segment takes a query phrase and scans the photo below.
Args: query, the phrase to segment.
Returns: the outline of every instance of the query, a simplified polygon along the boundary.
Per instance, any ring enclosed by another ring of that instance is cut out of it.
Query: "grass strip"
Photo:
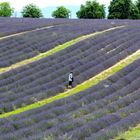
[[[121,134],[113,140],[140,140],[140,123],[137,127],[131,128],[127,131],[126,132]]]
[[[37,108],[49,103],[53,102],[53,101],[68,97],[69,96],[73,95],[79,92],[87,89],[88,88],[89,88],[94,85],[99,83],[100,81],[104,80],[110,76],[114,74],[125,67],[131,63],[133,63],[135,60],[140,59],[140,50],[137,51],[131,55],[120,61],[111,67],[103,71],[90,79],[86,81],[81,84],[80,84],[72,89],[62,93],[59,93],[58,95],[45,99],[42,100],[38,102],[36,102],[32,104],[28,105],[24,107],[19,108],[10,112],[5,113],[0,115],[0,118],[2,118],[17,114],[27,111],[32,109]]]
[[[19,67],[24,66],[31,63],[46,57],[51,55],[64,49],[70,47],[70,46],[75,44],[81,41],[94,36],[105,33],[106,32],[107,32],[117,29],[125,27],[126,26],[118,26],[116,27],[111,28],[101,31],[97,32],[82,36],[67,42],[61,45],[59,45],[48,51],[44,53],[40,53],[40,54],[34,57],[27,59],[24,60],[11,65],[11,66],[6,67],[2,68],[0,68],[0,74],[4,73],[5,72],[12,70],[10,69],[15,69]]]
[[[8,38],[17,36],[29,33],[41,30],[52,28],[54,26],[45,26],[47,27],[42,27],[36,28],[32,30],[25,31],[17,33],[16,33],[9,35],[1,37],[0,36],[0,40],[7,39]]]

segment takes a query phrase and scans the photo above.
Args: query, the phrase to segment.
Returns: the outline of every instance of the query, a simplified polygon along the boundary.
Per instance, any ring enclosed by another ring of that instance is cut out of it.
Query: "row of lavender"
[[[112,138],[116,136],[119,132],[127,130],[129,127],[134,126],[138,123],[140,123],[140,85],[139,87],[140,79],[140,58],[122,70],[110,77],[96,85],[88,89],[70,97],[65,98],[54,102],[39,108],[29,111],[4,119],[0,119],[0,138],[6,140],[12,139],[17,140],[19,139],[24,140],[38,140],[45,139],[62,140],[66,139],[73,140],[94,140],[107,140]]]
[[[33,29],[40,28],[46,26],[58,25],[63,24],[70,22],[74,22],[74,20],[69,21],[66,19],[43,19],[27,18],[12,18],[4,17],[0,17],[0,37],[1,37],[17,33],[26,31],[31,30],[35,30]]]
[[[43,19],[27,18],[14,18],[4,17],[0,17],[0,37],[3,37],[4,36],[13,34],[26,31],[31,30],[35,30],[33,29],[40,28],[46,26],[58,25],[70,23],[75,24],[75,23],[86,22],[96,22],[101,23],[99,22],[107,23],[105,22],[110,23],[120,25],[124,24],[128,24],[131,22],[129,21],[123,21],[117,20],[119,21],[105,20],[90,20],[86,19],[86,20],[81,19],[83,20],[71,19],[49,19],[41,18]]]
[[[83,35],[87,34],[106,29],[113,27],[119,24],[115,23],[117,24],[112,24],[108,21],[105,20],[101,22],[95,20],[94,22],[89,20],[90,21],[83,21],[79,22],[79,20],[74,21],[76,22],[71,22],[71,20],[70,19],[70,23],[66,23],[62,25],[53,26],[50,28],[36,31],[28,33],[18,36],[16,36],[5,39],[0,40],[0,52],[3,52],[1,53],[0,54],[0,67],[5,67],[20,61],[30,58],[39,54],[47,51],[53,48],[58,45],[62,44],[68,41]]]
[[[33,63],[29,65],[0,75],[0,113],[8,112],[12,110],[26,105],[45,98],[56,95],[56,94],[64,91],[66,87],[67,82],[67,78],[69,71],[73,71],[75,78],[74,86],[75,86],[90,78],[104,70],[110,67],[116,63],[120,60],[126,57],[136,51],[139,47],[139,31],[136,29],[127,28],[119,31],[119,29],[111,33],[99,37],[94,39],[92,38],[85,40],[70,47],[49,57],[43,59],[39,61]]]

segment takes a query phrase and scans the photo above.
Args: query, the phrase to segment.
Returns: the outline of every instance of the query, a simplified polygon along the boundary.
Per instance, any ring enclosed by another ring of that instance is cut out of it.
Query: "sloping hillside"
[[[123,132],[127,131],[130,127],[134,127],[140,123],[140,72],[140,42],[139,38],[140,34],[140,21],[122,20],[63,20],[33,19],[20,19],[0,18],[0,32],[1,36],[0,41],[0,140],[43,140],[47,139],[56,140],[106,140],[114,138]],[[69,71],[73,71],[74,77],[74,87],[67,91],[68,77]],[[8,30],[8,26],[13,26],[13,30]],[[11,24],[7,21],[12,21]],[[35,23],[31,26],[29,25]],[[24,29],[22,28],[24,24]]]

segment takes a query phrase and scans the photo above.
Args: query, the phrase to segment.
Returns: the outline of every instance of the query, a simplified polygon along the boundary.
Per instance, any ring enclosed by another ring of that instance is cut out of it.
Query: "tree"
[[[59,6],[61,7],[57,7],[57,8],[54,12],[53,10],[52,17],[59,18],[69,18],[70,10],[64,7],[65,6]]]
[[[33,4],[28,4],[30,5],[26,5],[23,9],[22,12],[21,12],[23,17],[35,18],[39,18],[43,16],[41,11],[37,6]]]
[[[108,18],[111,19],[138,19],[139,17],[139,13],[138,9],[135,4],[133,4],[131,0],[112,0],[109,7],[109,13]]]
[[[94,1],[86,1],[86,4],[85,5],[81,5],[80,10],[76,13],[78,18],[85,18],[96,19],[105,18],[105,6],[104,5],[100,5],[97,1],[96,3],[96,0],[92,0]]]
[[[136,3],[136,5],[140,13],[140,0],[137,0]]]
[[[140,12],[138,8],[135,4],[132,4],[131,6],[130,15],[129,19],[140,19]]]
[[[12,9],[9,3],[7,2],[1,2],[0,5],[0,16],[6,17],[10,17],[14,11],[13,7]]]

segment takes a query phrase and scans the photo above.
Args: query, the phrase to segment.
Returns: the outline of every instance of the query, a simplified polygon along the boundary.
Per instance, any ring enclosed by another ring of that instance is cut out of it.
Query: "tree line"
[[[109,19],[140,19],[140,0],[137,0],[137,1],[133,3],[132,0],[112,0],[110,3],[109,8],[108,6],[109,13],[107,17]],[[101,4],[95,0],[89,0],[84,3],[81,5],[79,10],[76,14],[78,18],[91,19],[104,19],[106,16],[105,7],[106,6]],[[39,7],[33,4],[28,4],[30,5],[26,5],[22,10],[21,13],[23,17],[38,18],[43,17],[43,15]],[[56,10],[52,12],[52,17],[57,18],[69,18],[70,16],[71,11],[63,6],[61,6],[56,8]],[[0,5],[0,16],[9,17],[13,14],[14,10],[10,5],[8,2],[1,2]]]

